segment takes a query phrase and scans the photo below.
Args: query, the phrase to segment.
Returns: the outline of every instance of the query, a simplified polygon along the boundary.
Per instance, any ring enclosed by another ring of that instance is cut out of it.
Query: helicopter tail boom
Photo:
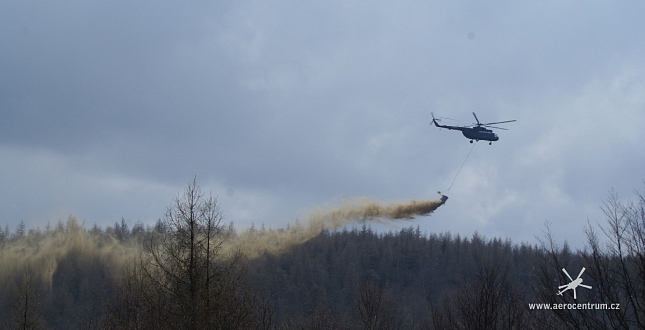
[[[463,127],[454,126],[444,125],[439,124],[438,121],[441,119],[437,119],[435,118],[433,113],[431,113],[432,117],[432,121],[430,124],[430,125],[434,124],[436,127],[443,128],[451,130],[463,130]]]

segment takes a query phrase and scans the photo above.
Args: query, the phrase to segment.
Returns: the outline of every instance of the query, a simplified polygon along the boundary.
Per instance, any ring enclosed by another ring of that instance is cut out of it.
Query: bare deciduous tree
[[[527,329],[524,304],[522,295],[512,280],[508,278],[508,262],[498,262],[490,261],[480,263],[480,268],[475,279],[455,291],[453,295],[443,301],[442,309],[434,305],[431,310],[432,326],[437,329]]]
[[[602,207],[607,220],[607,225],[599,227],[608,240],[607,244],[602,244],[596,232],[590,224],[585,230],[590,251],[584,255],[589,269],[588,275],[595,281],[598,300],[603,302],[620,304],[620,309],[611,309],[597,313],[596,322],[598,328],[607,327],[627,329],[632,328],[645,328],[645,194],[637,192],[637,202],[620,203],[617,193],[612,191]]]
[[[35,276],[28,265],[24,267],[19,280],[12,304],[12,317],[8,321],[7,327],[10,328],[23,330],[34,329],[44,329],[42,303],[42,293],[41,284]]]
[[[142,255],[123,281],[117,293],[116,303],[110,305],[105,321],[105,328],[129,328],[156,329],[163,328],[186,329],[246,329],[263,327],[270,319],[250,289],[245,286],[242,277],[242,260],[239,254],[223,257],[220,252],[224,239],[222,222],[223,217],[216,199],[211,196],[206,198],[194,180],[168,209],[164,217],[157,225],[157,229]]]
[[[372,330],[375,329],[399,329],[403,327],[403,322],[397,310],[396,303],[387,296],[384,287],[372,282],[364,282],[359,285],[356,300],[360,328]]]
[[[604,212],[607,222],[605,226],[599,225],[600,230],[605,236],[606,240],[602,240],[590,223],[584,231],[587,238],[587,249],[572,256],[566,245],[561,248],[555,243],[548,227],[544,238],[541,242],[543,253],[536,272],[539,282],[535,290],[536,296],[542,303],[555,304],[573,304],[589,302],[620,308],[580,309],[554,309],[531,313],[532,317],[540,318],[542,324],[551,328],[598,329],[622,329],[645,328],[645,196],[637,192],[638,202],[622,203],[613,191],[601,207]],[[585,283],[591,286],[592,290],[584,290],[582,297],[579,291],[576,299],[571,295],[557,295],[553,293],[557,287],[570,281],[561,269],[581,269],[585,267]]]

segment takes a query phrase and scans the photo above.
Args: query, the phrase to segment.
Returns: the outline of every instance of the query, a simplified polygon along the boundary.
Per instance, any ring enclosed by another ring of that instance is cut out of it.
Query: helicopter
[[[562,270],[571,281],[569,284],[566,284],[558,287],[558,288],[563,290],[557,292],[557,295],[563,296],[561,295],[566,291],[570,289],[573,289],[574,295],[574,299],[577,299],[576,289],[577,287],[581,287],[589,289],[592,289],[592,287],[587,285],[581,284],[584,281],[581,277],[585,270],[585,266],[584,268],[583,266],[578,276],[574,281],[564,267]]]
[[[434,123],[434,125],[440,128],[445,128],[451,130],[460,130],[466,138],[470,139],[470,143],[473,143],[473,141],[481,141],[479,140],[489,141],[489,145],[491,145],[493,141],[498,141],[499,139],[498,135],[494,133],[491,129],[485,127],[489,127],[497,129],[507,130],[507,129],[499,127],[490,126],[490,125],[514,122],[517,120],[512,120],[497,122],[485,123],[481,123],[474,112],[472,112],[473,115],[478,123],[468,126],[458,126],[442,125],[438,124],[439,119],[435,118],[433,113],[431,113],[433,119],[431,124]]]

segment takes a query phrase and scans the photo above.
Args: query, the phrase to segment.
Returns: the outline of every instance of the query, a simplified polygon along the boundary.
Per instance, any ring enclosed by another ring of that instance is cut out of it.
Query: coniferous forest
[[[518,244],[506,239],[482,237],[476,233],[469,237],[440,233],[425,233],[414,227],[387,232],[376,232],[366,225],[323,231],[314,238],[280,253],[265,253],[257,257],[246,256],[243,249],[226,249],[226,242],[239,236],[232,224],[225,224],[216,200],[205,195],[194,182],[172,202],[165,214],[154,226],[129,225],[125,218],[106,228],[87,227],[73,217],[42,229],[27,229],[22,223],[13,232],[7,227],[0,229],[0,326],[9,329],[640,329],[645,328],[645,197],[637,193],[635,202],[622,202],[612,193],[602,206],[607,222],[585,228],[586,249],[573,251],[565,244],[554,241],[548,228],[534,245]],[[574,298],[571,290],[556,294],[577,275],[592,289],[578,287]],[[259,236],[268,230],[254,229]]]

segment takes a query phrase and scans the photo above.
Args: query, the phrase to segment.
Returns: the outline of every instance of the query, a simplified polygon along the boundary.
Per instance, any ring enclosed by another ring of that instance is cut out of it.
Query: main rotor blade
[[[586,270],[585,267],[583,267],[580,272],[578,276],[577,275],[577,279],[581,277],[581,276],[584,272]]]
[[[464,122],[453,118],[452,118],[440,116],[439,118],[438,116],[438,118],[450,120],[457,122]]]
[[[480,125],[489,125],[495,124],[508,123],[517,121],[515,120],[507,120],[509,121],[494,122],[482,124]]]
[[[475,118],[477,122],[477,125],[481,125],[475,113],[473,111],[472,113]]]
[[[507,128],[495,127],[496,126],[485,125],[481,125],[481,126],[493,128],[503,130],[508,130]]]
[[[572,282],[574,281],[568,273],[564,267],[562,270],[566,275]]]

